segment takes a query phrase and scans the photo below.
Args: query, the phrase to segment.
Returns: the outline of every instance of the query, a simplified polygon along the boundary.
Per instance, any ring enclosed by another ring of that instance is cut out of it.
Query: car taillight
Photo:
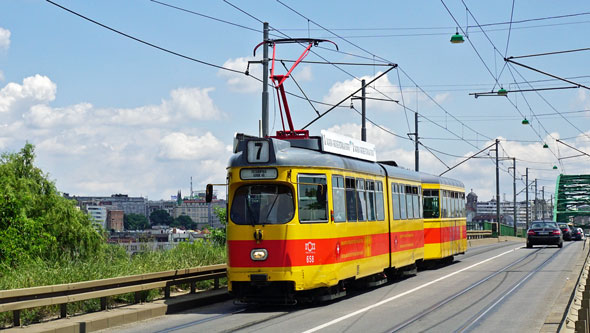
[[[530,230],[526,233],[529,235],[535,235],[535,231],[534,230]]]
[[[552,234],[555,235],[560,235],[561,233],[562,232],[558,229],[554,229]]]

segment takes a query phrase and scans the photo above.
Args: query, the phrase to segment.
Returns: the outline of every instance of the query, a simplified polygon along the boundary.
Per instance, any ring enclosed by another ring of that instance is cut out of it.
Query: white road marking
[[[303,332],[304,333],[311,333],[325,328],[352,317],[360,314],[407,295],[453,276],[467,270],[485,263],[522,248],[522,246],[513,249],[502,253],[493,257],[484,260],[444,276],[412,289],[379,302],[343,316],[321,325],[315,327]]]

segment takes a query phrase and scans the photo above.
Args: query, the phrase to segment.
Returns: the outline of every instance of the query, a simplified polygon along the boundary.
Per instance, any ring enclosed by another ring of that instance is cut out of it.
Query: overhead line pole
[[[361,93],[362,97],[361,99],[362,105],[361,103],[362,109],[362,119],[361,136],[361,140],[365,142],[367,141],[366,134],[366,90],[365,81],[363,78],[361,81],[362,89]]]
[[[527,166],[526,171],[526,177],[525,181],[526,185],[526,227],[528,231],[529,225],[529,189],[528,176],[528,172],[529,168]]]
[[[419,171],[419,146],[418,123],[418,112],[415,112],[415,158],[415,171]]]
[[[496,154],[496,213],[497,217],[498,227],[497,233],[499,238],[501,236],[501,232],[500,213],[500,205],[499,174],[499,153],[498,148],[499,140],[497,139],[495,140]]]
[[[264,43],[263,48],[263,77],[262,108],[262,137],[267,137],[269,134],[269,95],[268,91],[269,75],[269,70],[268,45],[267,41],[269,40],[269,23],[264,21],[263,26],[263,39]]]
[[[534,219],[537,220],[538,216],[537,210],[538,210],[537,204],[538,206],[537,199],[537,179],[535,179],[535,191],[534,208],[535,206],[534,213]]]
[[[517,194],[516,193],[516,158],[513,158],[513,172],[514,170],[513,179],[513,207],[514,227],[514,236],[517,237],[517,215],[516,198]]]
[[[347,96],[327,110],[323,113],[318,116],[313,120],[303,127],[302,129],[305,129],[321,118],[334,109],[347,100],[353,96],[361,90],[362,90],[362,87],[356,90],[352,93]],[[367,83],[367,85],[369,85],[377,80],[398,66],[397,64],[390,64],[391,68],[388,69]]]
[[[545,206],[544,191],[545,193],[544,188],[546,186],[542,186],[542,212],[541,210],[542,220],[546,219],[545,218]]]

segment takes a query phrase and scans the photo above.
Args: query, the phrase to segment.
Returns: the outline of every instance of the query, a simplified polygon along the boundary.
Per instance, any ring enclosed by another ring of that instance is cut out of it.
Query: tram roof
[[[447,185],[459,187],[464,188],[464,184],[460,181],[449,178],[443,177],[438,176],[425,173],[420,173],[420,175],[422,183],[435,184]]]
[[[246,156],[247,152],[247,141],[252,140],[261,140],[261,138],[245,137],[237,143],[236,152],[231,158],[228,167],[282,166],[295,166],[308,167],[312,166],[332,168],[350,170],[356,172],[366,173],[376,175],[393,177],[416,181],[421,181],[420,174],[415,171],[393,166],[325,152],[321,150],[321,140],[315,137],[312,141],[296,140],[290,141],[284,140],[280,140],[273,138],[268,140],[270,145],[270,157],[269,162],[262,165],[259,163],[248,163]]]

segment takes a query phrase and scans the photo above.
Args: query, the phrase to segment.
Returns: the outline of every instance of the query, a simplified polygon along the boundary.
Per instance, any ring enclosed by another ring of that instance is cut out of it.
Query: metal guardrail
[[[571,297],[570,302],[560,326],[561,328],[560,332],[571,332],[572,326],[567,324],[573,323],[574,332],[589,332],[590,324],[590,268],[589,255],[585,257],[585,262]]]
[[[478,239],[492,237],[492,231],[490,230],[468,230],[467,233],[467,238],[468,240],[473,239]]]
[[[219,288],[219,279],[226,277],[226,264],[215,265],[137,275],[66,284],[0,291],[0,312],[13,311],[13,323],[15,327],[20,325],[20,310],[53,305],[60,305],[60,317],[64,319],[67,315],[67,303],[99,298],[101,310],[106,310],[107,304],[107,297],[129,293],[135,293],[135,304],[141,301],[143,291],[159,288],[164,288],[165,298],[170,298],[170,286],[182,284],[190,284],[192,293],[196,292],[196,281],[214,280],[214,289]]]

